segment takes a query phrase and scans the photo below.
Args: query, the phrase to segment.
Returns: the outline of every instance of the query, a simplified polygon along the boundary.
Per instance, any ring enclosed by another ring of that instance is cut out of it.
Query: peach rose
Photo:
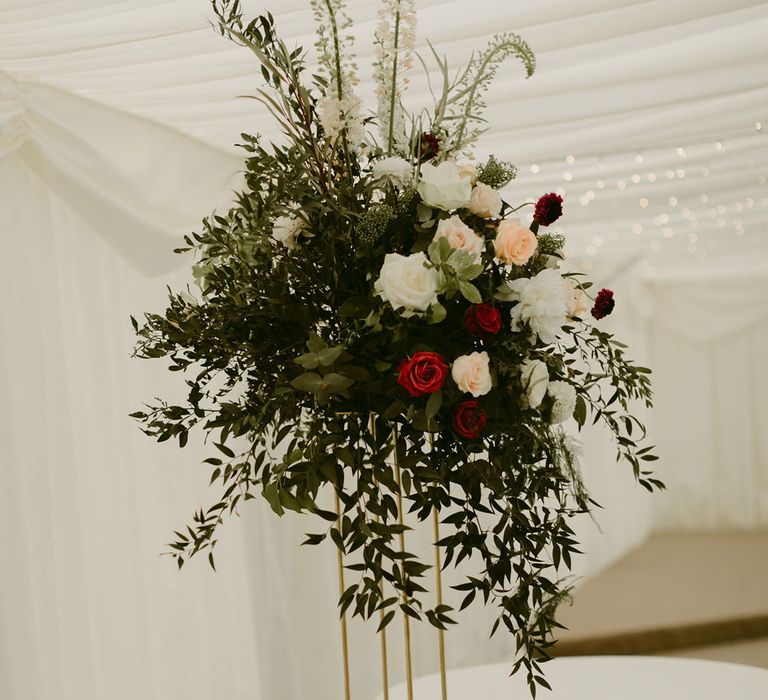
[[[484,246],[484,239],[474,232],[474,230],[462,222],[456,214],[447,219],[440,219],[434,239],[446,238],[451,248],[455,250],[463,250],[470,254],[477,262],[481,261],[482,253]]]
[[[458,357],[453,363],[451,372],[453,380],[461,391],[471,394],[475,398],[486,394],[492,390],[492,380],[489,365],[489,357],[487,352],[475,352]]]
[[[516,219],[505,219],[499,223],[497,234],[494,240],[494,249],[497,258],[504,263],[508,264],[523,265],[528,262],[537,249],[538,243],[536,236],[527,228],[521,225],[520,221]]]
[[[471,163],[459,164],[459,174],[462,179],[466,179],[468,178],[473,186],[475,185],[477,178],[477,169],[475,165]]]
[[[483,183],[479,183],[473,188],[470,199],[469,208],[470,212],[482,218],[496,218],[500,213],[502,206],[502,200],[497,191],[488,185]]]

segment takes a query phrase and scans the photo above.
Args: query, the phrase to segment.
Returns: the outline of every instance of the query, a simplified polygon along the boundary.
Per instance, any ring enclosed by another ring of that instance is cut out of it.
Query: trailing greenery
[[[446,567],[470,562],[474,570],[458,588],[461,610],[478,600],[499,608],[494,633],[501,625],[516,637],[519,652],[513,670],[525,668],[532,692],[545,682],[540,664],[548,658],[557,605],[568,596],[571,561],[579,551],[571,520],[594,506],[579,475],[578,451],[568,430],[601,420],[616,438],[618,459],[629,463],[638,482],[650,490],[663,486],[646,468],[655,458],[632,404],[651,405],[650,371],[627,360],[625,346],[585,319],[589,283],[552,267],[561,261],[562,235],[533,233],[510,216],[515,210],[494,191],[514,177],[515,166],[494,159],[474,173],[449,159],[476,137],[483,92],[504,58],[516,54],[531,74],[534,56],[519,37],[505,34],[474,58],[454,89],[447,88],[430,123],[446,121],[439,153],[425,165],[416,141],[406,159],[393,159],[370,139],[362,145],[351,134],[367,123],[342,107],[330,117],[322,100],[354,97],[337,90],[346,64],[332,40],[337,31],[320,31],[320,49],[334,60],[323,64],[330,75],[308,76],[303,50],[289,48],[278,38],[270,14],[245,22],[238,0],[212,0],[220,32],[254,51],[266,86],[255,95],[282,125],[286,143],[264,146],[257,135],[242,134],[246,184],[230,211],[209,216],[177,252],[196,254],[194,275],[200,291],[170,292],[167,310],[134,320],[137,358],[163,358],[185,383],[187,399],[174,405],[159,399],[133,414],[147,435],[184,446],[193,429],[205,434],[213,454],[206,460],[217,495],[169,545],[179,566],[203,552],[211,563],[221,524],[242,502],[261,496],[278,516],[289,510],[315,516],[307,545],[330,539],[346,556],[347,569],[356,574],[340,599],[341,610],[369,618],[383,610],[385,626],[398,610],[443,629],[454,621],[454,606],[432,606],[425,575],[431,566],[398,545],[403,531],[398,501],[419,521],[438,511],[443,534],[438,544]],[[526,294],[543,294],[548,316],[538,317]],[[339,514],[321,505],[331,493],[340,499]],[[342,5],[336,0],[323,6],[338,15]]]

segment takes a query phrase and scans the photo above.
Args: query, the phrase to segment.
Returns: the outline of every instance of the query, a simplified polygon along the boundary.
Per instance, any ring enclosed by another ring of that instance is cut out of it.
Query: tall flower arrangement
[[[588,280],[561,269],[563,236],[542,230],[562,216],[562,198],[550,193],[539,198],[530,227],[500,192],[517,173],[512,164],[493,158],[475,167],[467,158],[482,121],[482,96],[504,58],[518,57],[529,75],[535,67],[531,50],[517,35],[499,35],[451,82],[446,64],[435,55],[444,80],[432,110],[408,117],[400,101],[404,72],[412,61],[414,9],[410,0],[385,0],[378,38],[379,117],[366,117],[354,93],[354,65],[349,56],[348,22],[340,0],[312,0],[317,19],[320,70],[310,75],[302,49],[289,49],[277,36],[271,15],[245,22],[237,0],[212,1],[220,32],[252,50],[260,64],[266,86],[256,94],[283,127],[284,143],[264,146],[258,136],[243,134],[247,185],[229,212],[207,218],[179,252],[195,251],[198,293],[171,293],[166,311],[133,321],[138,336],[137,357],[168,359],[170,369],[186,376],[187,400],[173,405],[159,399],[133,415],[157,441],[176,440],[182,448],[193,429],[207,434],[215,454],[206,460],[219,495],[170,546],[178,565],[204,551],[212,562],[220,524],[245,501],[261,495],[279,516],[287,509],[312,515],[318,526],[305,543],[317,544],[328,538],[351,558],[355,580],[341,595],[341,609],[389,623],[396,609],[441,628],[453,622],[449,605],[430,606],[423,579],[430,566],[395,545],[403,531],[398,502],[422,521],[437,510],[445,532],[438,543],[446,567],[470,559],[476,571],[458,586],[462,610],[478,599],[498,607],[497,623],[516,636],[519,652],[513,669],[525,668],[532,688],[543,681],[540,665],[550,646],[557,605],[568,595],[567,573],[578,547],[570,521],[593,504],[579,476],[578,447],[571,433],[588,421],[604,423],[616,438],[617,459],[627,462],[639,483],[650,490],[663,486],[645,467],[655,459],[631,404],[651,405],[650,371],[628,360],[625,346],[594,324],[614,309],[613,293],[603,289],[591,306]],[[319,504],[329,489],[339,497],[341,513],[329,512]]]

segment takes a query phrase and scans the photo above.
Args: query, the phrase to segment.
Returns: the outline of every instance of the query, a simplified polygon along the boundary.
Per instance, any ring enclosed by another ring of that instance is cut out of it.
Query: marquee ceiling
[[[565,194],[567,215],[562,222],[573,255],[589,267],[593,259],[622,265],[645,259],[650,263],[711,264],[712,259],[768,264],[768,3],[751,0],[417,0],[421,48],[428,37],[456,68],[497,30],[521,33],[536,51],[539,69],[531,80],[524,80],[519,66],[509,62],[489,95],[488,117],[494,129],[478,144],[478,156],[492,152],[517,163],[522,171],[508,194],[515,201],[555,189]],[[152,123],[193,138],[237,168],[236,142],[242,130],[274,135],[276,130],[254,102],[237,96],[252,94],[260,80],[251,53],[222,39],[209,26],[210,9],[204,0],[0,0],[0,128],[5,130],[0,153],[10,153],[34,133],[34,111],[24,100],[25,92],[43,84],[75,96],[82,108],[105,105],[126,124]],[[311,47],[312,17],[306,0],[246,4],[256,12],[271,9],[285,39]],[[355,23],[362,78],[360,94],[373,106],[370,72],[373,33],[379,2],[352,0],[347,4]],[[412,106],[429,104],[427,81],[415,70],[407,103]]]

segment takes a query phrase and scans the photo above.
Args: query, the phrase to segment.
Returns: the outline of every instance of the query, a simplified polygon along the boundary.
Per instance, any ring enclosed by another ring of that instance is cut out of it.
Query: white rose
[[[297,238],[303,227],[303,223],[300,219],[290,216],[280,216],[275,221],[273,225],[272,236],[274,239],[290,250],[297,246]]]
[[[558,270],[545,269],[532,278],[515,279],[507,284],[508,291],[502,295],[508,300],[519,301],[511,310],[513,332],[520,330],[522,323],[527,323],[533,333],[537,335],[541,341],[548,344],[554,342],[566,320],[566,304],[563,292],[563,279]]]
[[[490,392],[492,385],[489,363],[489,357],[487,352],[474,352],[469,355],[460,356],[453,363],[451,373],[454,381],[460,390],[470,394],[476,398]]]
[[[437,303],[437,290],[439,282],[439,274],[436,269],[425,267],[428,260],[425,254],[423,252],[405,256],[394,253],[387,254],[381,269],[379,278],[374,285],[375,292],[384,300],[389,302],[394,309],[404,308],[415,311],[425,311],[432,304]]]
[[[447,219],[441,219],[438,224],[434,240],[438,240],[441,238],[446,238],[451,248],[455,250],[462,250],[466,252],[478,262],[481,262],[484,245],[484,239],[474,232],[474,230],[462,222],[459,216],[454,215]]]
[[[537,408],[541,403],[547,390],[549,379],[548,369],[545,363],[539,360],[527,360],[521,366],[521,380],[527,396],[529,404],[532,408]]]
[[[372,173],[375,180],[387,180],[398,186],[404,186],[409,184],[413,179],[413,165],[401,157],[388,157],[377,161],[373,164]]]
[[[547,389],[547,393],[553,398],[552,415],[552,423],[560,423],[565,421],[572,417],[576,406],[576,391],[570,383],[563,381],[554,381],[549,383]]]
[[[462,177],[459,167],[451,161],[445,161],[436,166],[429,164],[422,165],[421,178],[417,188],[419,194],[426,205],[448,211],[468,207],[472,188],[471,178]]]
[[[496,190],[484,183],[479,183],[472,189],[469,205],[469,210],[474,214],[482,218],[495,218],[499,216],[503,204],[501,197]]]

